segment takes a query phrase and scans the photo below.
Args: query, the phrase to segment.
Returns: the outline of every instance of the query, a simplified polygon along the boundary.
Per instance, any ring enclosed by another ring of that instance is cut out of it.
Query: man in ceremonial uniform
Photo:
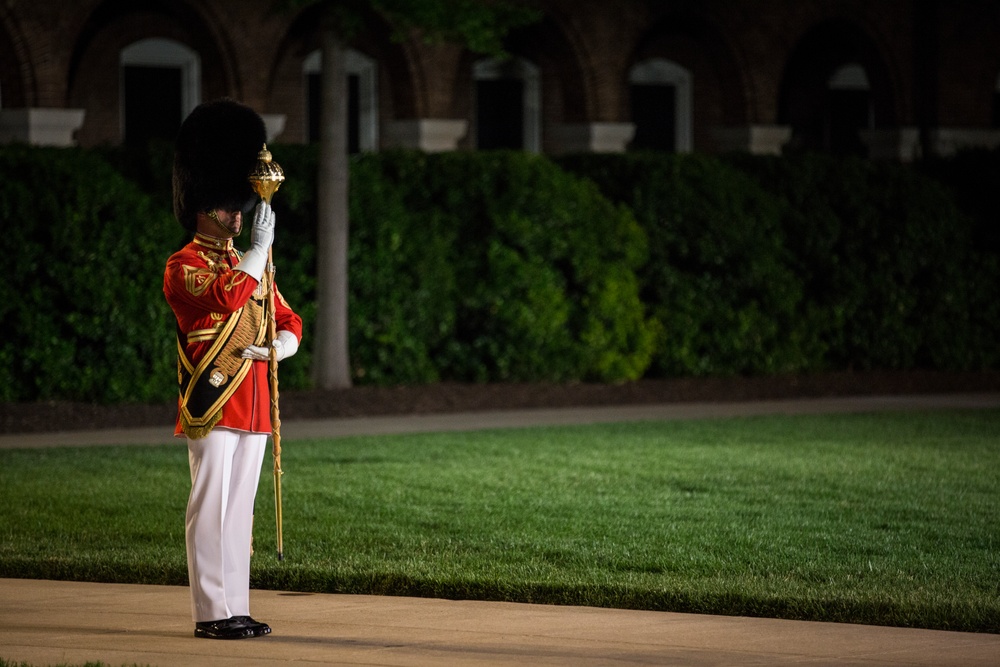
[[[201,104],[184,120],[176,141],[173,174],[174,212],[179,222],[194,235],[192,241],[168,259],[164,279],[164,293],[177,321],[179,401],[175,434],[187,440],[192,485],[186,515],[187,558],[196,638],[235,639],[267,635],[271,628],[249,616],[249,580],[253,508],[267,440],[271,427],[265,311],[269,277],[266,268],[276,220],[270,206],[255,195],[247,178],[266,139],[265,124],[255,111],[230,99]],[[272,343],[279,361],[296,353],[302,332],[302,322],[274,286],[277,336]],[[244,226],[244,215],[252,218],[249,250],[241,254],[232,244]]]

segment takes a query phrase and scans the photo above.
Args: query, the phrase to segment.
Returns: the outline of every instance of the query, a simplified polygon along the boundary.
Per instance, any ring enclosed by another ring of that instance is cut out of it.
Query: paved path
[[[98,659],[110,667],[133,665],[212,667],[293,664],[304,665],[481,666],[588,665],[755,666],[826,665],[830,666],[971,667],[1000,664],[1000,635],[961,633],[855,625],[605,609],[394,597],[295,594],[266,591],[252,591],[253,613],[273,626],[268,637],[228,642],[195,639],[189,617],[189,596],[185,587],[80,583],[0,579],[0,656],[17,664],[24,660],[36,666],[60,664],[80,665]]]
[[[110,667],[124,665],[249,667],[255,665],[577,665],[776,666],[959,667],[1000,666],[1000,635],[690,614],[394,597],[301,594],[293,592],[252,591],[253,614],[274,627],[271,636],[234,642],[194,640],[187,588],[180,587],[0,579],[0,657],[17,665],[23,661],[37,666],[101,661]],[[284,439],[441,430],[459,430],[610,421],[719,417],[745,415],[1000,407],[1000,394],[827,399],[499,412],[284,423]],[[163,428],[0,436],[0,448],[106,444],[155,444],[172,441]]]
[[[614,422],[710,418],[776,414],[809,414],[925,410],[943,408],[965,408],[980,409],[1000,407],[1000,393],[969,393],[899,396],[848,397],[752,401],[724,403],[713,402],[495,411],[346,418],[342,419],[283,421],[281,431],[283,442],[299,439],[423,432],[456,431],[502,428]],[[132,429],[109,429],[0,435],[0,449],[36,447],[101,445],[155,445],[178,442],[172,435],[173,424]]]

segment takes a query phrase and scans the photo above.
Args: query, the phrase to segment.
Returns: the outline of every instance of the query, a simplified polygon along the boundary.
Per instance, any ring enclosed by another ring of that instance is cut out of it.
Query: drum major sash
[[[218,332],[218,336],[197,366],[186,356],[183,333],[178,331],[177,339],[178,355],[178,375],[180,399],[180,421],[183,432],[191,439],[198,439],[206,436],[222,417],[223,407],[236,391],[252,367],[253,359],[242,359],[242,352],[250,345],[263,345],[266,337],[266,324],[264,313],[263,299],[255,293],[244,306],[230,315]]]

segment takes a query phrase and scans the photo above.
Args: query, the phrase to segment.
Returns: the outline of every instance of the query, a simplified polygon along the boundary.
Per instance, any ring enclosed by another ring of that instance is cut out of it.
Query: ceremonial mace
[[[268,346],[269,350],[269,373],[274,470],[273,468],[276,521],[277,555],[279,562],[283,560],[282,506],[281,485],[281,448],[279,399],[277,371],[278,367],[277,352],[273,344],[276,337],[275,295],[274,280],[275,268],[273,262],[272,251],[269,246],[267,270],[268,278],[266,309]],[[285,179],[283,171],[277,163],[272,161],[272,157],[265,143],[259,152],[256,166],[247,178],[255,191],[269,206],[272,197]]]

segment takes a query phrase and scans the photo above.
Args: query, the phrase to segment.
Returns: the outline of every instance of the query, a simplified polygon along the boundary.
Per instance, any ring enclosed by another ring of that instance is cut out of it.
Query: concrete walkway
[[[962,393],[925,395],[846,397],[752,401],[724,403],[714,402],[637,405],[428,414],[319,420],[283,420],[281,428],[282,442],[304,439],[425,432],[456,431],[615,422],[718,418],[754,415],[850,413],[888,411],[913,411],[937,409],[984,409],[1000,407],[1000,393]],[[158,445],[178,442],[173,436],[173,423],[157,427],[109,429],[0,435],[0,449],[64,446],[112,445]]]
[[[194,640],[187,588],[179,587],[0,579],[0,657],[18,666],[22,661],[37,666],[101,661],[107,665],[205,666],[298,664],[313,665],[665,665],[700,667],[712,665],[947,666],[1000,666],[1000,635],[690,614],[394,597],[303,594],[292,592],[252,591],[252,613],[275,629],[271,636],[234,642]],[[700,418],[763,414],[854,412],[948,408],[1000,408],[1000,393],[929,396],[850,398],[499,412],[284,423],[283,440],[350,435],[663,419]],[[147,445],[173,441],[165,428],[1,436],[0,448],[117,444]]]
[[[185,587],[102,584],[0,579],[0,656],[18,665],[22,660],[37,666],[101,661],[110,667],[133,665],[212,667],[291,664],[417,666],[423,665],[502,666],[566,665],[777,666],[791,665],[972,667],[1000,664],[1000,635],[977,634],[839,624],[605,609],[391,597],[321,595],[252,591],[252,612],[274,628],[270,636],[238,641],[195,640],[189,617],[189,596]]]

